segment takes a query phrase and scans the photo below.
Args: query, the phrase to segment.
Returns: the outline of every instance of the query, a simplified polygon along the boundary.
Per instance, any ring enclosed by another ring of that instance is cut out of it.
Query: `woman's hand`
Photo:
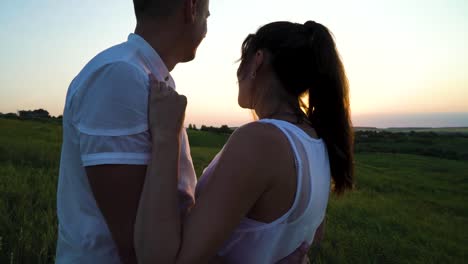
[[[148,115],[148,121],[150,130],[153,140],[165,140],[169,137],[178,137],[184,122],[185,113],[187,102],[185,95],[180,95],[171,87],[167,86],[165,82],[160,82],[151,74],[149,75],[150,81],[150,92],[148,106],[149,110]]]

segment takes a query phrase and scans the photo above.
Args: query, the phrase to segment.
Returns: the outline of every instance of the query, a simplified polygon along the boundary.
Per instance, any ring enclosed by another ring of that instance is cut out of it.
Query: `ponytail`
[[[354,179],[353,149],[354,139],[350,116],[349,93],[349,86],[343,65],[332,37],[327,28],[317,23],[309,21],[305,25],[311,34],[311,39],[310,43],[313,54],[315,72],[312,79],[313,83],[309,90],[309,104],[307,112],[308,118],[320,137],[324,140],[327,146],[330,161],[331,173],[334,183],[333,189],[336,193],[341,194],[346,190],[352,188]]]
[[[353,152],[354,145],[353,131],[350,118],[349,93],[349,87],[344,68],[331,33],[324,25],[311,21],[302,24],[287,22],[276,22],[268,24],[259,29],[256,34],[252,34],[247,37],[242,46],[241,69],[247,57],[252,56],[257,50],[264,49],[269,51],[272,55],[272,67],[283,86],[295,101],[291,104],[295,109],[299,119],[303,116],[301,96],[308,93],[309,102],[305,108],[307,117],[313,127],[326,144],[330,162],[331,175],[333,180],[333,191],[340,194],[353,187],[354,175]]]

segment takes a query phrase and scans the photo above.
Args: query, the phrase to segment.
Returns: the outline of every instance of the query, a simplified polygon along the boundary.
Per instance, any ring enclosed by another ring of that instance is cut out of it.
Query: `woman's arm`
[[[183,233],[180,250],[177,256],[177,263],[204,263],[216,254],[223,244],[230,236],[241,220],[251,209],[264,192],[268,190],[272,182],[270,176],[274,174],[271,164],[277,164],[278,160],[269,160],[267,155],[271,149],[272,138],[266,133],[268,129],[265,124],[253,123],[238,129],[230,138],[223,151],[216,166],[213,170],[211,179],[207,184],[183,224]]]
[[[149,123],[152,140],[152,154],[147,169],[143,189],[139,203],[134,232],[134,241],[137,258],[139,263],[173,263],[179,248],[181,235],[180,212],[178,206],[177,176],[180,147],[179,136],[184,117],[186,102],[186,98],[177,94],[172,88],[166,87],[164,83],[160,83],[150,76],[151,87],[149,100],[148,104],[154,106],[149,108],[148,116],[158,118],[150,118]]]
[[[158,144],[153,144],[153,148],[152,157],[148,166],[144,185],[139,204],[134,232],[135,249],[138,261],[138,263],[173,263],[179,248],[181,235],[180,212],[178,207],[177,186],[177,176],[178,156],[178,141],[176,136],[174,139],[166,139]],[[171,177],[166,177],[162,175],[171,175]],[[161,181],[163,176],[165,180]]]
[[[158,150],[152,159],[140,203],[136,228],[136,251],[140,263],[207,263],[217,252],[235,228],[262,194],[268,188],[269,180],[266,173],[259,170],[259,156],[266,154],[262,151],[266,148],[266,139],[252,138],[248,135],[258,133],[260,123],[237,130],[227,144],[213,173],[212,180],[207,185],[182,225],[180,216],[177,212],[176,176],[177,170],[176,162],[164,153],[173,153],[178,149],[176,145],[167,143],[163,140],[154,143],[153,148]]]

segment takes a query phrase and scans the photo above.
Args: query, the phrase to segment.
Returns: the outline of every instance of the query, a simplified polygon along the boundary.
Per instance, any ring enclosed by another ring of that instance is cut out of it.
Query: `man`
[[[209,0],[133,0],[137,22],[135,33],[130,34],[127,41],[104,51],[92,59],[75,78],[68,89],[63,118],[63,141],[57,199],[57,209],[59,228],[56,257],[56,263],[137,263],[133,243],[133,229],[140,196],[151,151],[151,144],[147,118],[149,83],[149,74],[175,88],[175,84],[169,72],[179,63],[194,60],[197,48],[207,33],[207,19],[209,15]],[[187,135],[184,130],[181,134],[180,176],[179,183],[181,209],[189,208],[194,201],[194,191],[196,179],[188,144]]]
[[[165,81],[172,87],[176,86],[169,73],[177,63],[191,61],[195,56],[196,50],[207,32],[208,0],[155,0],[149,1],[135,0],[134,4],[137,23],[135,34],[130,34],[128,41],[104,51],[91,60],[73,81],[68,89],[63,122],[64,133],[58,191],[58,208],[59,232],[56,263],[119,263],[119,256],[123,263],[135,263],[135,255],[133,247],[133,229],[136,212],[151,148],[147,122],[148,74],[152,74],[161,81]],[[182,153],[180,159],[180,176],[179,186],[187,205],[193,202],[193,192],[196,182],[195,174],[191,160],[186,132],[182,132]]]

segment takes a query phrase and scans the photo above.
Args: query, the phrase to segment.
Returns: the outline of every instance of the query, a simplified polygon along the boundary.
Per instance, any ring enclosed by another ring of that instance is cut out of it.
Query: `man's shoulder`
[[[80,75],[89,75],[104,67],[112,65],[126,65],[143,71],[142,67],[138,63],[137,56],[138,58],[138,50],[127,42],[125,42],[109,48],[101,52],[89,61],[79,74]]]
[[[89,61],[77,75],[72,82],[69,88],[70,96],[78,90],[84,85],[89,85],[94,82],[91,81],[99,79],[106,81],[114,82],[113,78],[107,78],[111,76],[118,78],[130,78],[134,77],[140,79],[146,79],[146,71],[143,64],[139,62],[139,58],[138,49],[127,42],[125,42],[109,48],[101,52]],[[108,76],[105,78],[99,78],[99,76],[103,77],[103,75]]]
[[[140,95],[143,96],[147,95],[146,86],[148,77],[144,68],[134,57],[138,56],[136,52],[138,51],[125,42],[105,50],[97,55],[87,63],[85,67],[81,70],[71,83],[68,90],[66,103],[76,100],[76,94],[80,98],[89,93],[112,94],[115,96],[120,95],[124,96],[129,89],[139,86],[144,89],[139,89],[133,90],[132,96]],[[140,90],[144,93],[135,92]]]

